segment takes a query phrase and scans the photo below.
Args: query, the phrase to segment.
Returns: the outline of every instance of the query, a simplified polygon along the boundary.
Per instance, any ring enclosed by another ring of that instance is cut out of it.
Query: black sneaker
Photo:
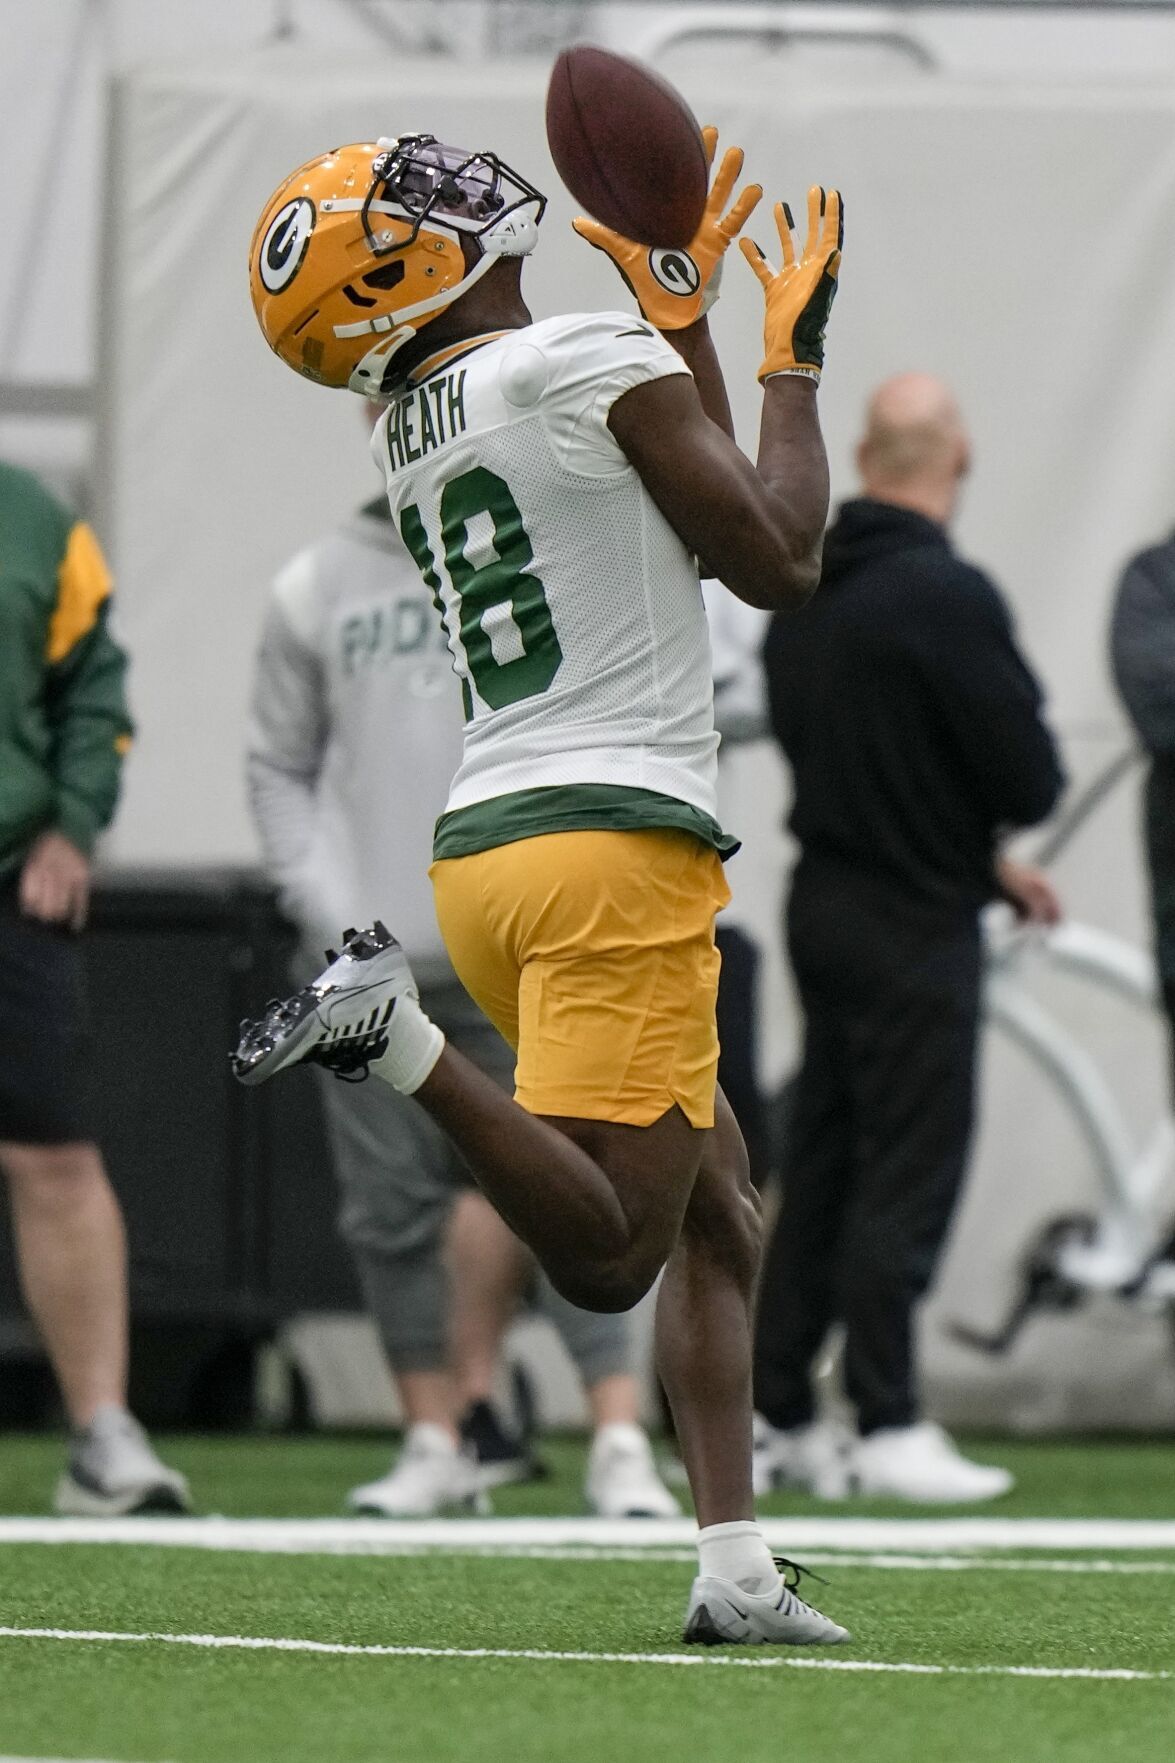
[[[490,1402],[483,1400],[473,1403],[461,1418],[459,1428],[462,1441],[476,1459],[478,1480],[483,1490],[510,1484],[532,1483],[546,1479],[550,1473],[549,1466],[533,1452],[528,1436],[508,1433]]]

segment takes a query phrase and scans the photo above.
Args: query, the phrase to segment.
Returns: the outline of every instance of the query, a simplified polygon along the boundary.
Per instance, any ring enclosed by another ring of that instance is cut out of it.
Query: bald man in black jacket
[[[1012,1485],[1006,1470],[969,1463],[940,1429],[921,1419],[913,1358],[913,1315],[931,1278],[961,1185],[970,1137],[981,981],[980,910],[1001,895],[1025,918],[1054,922],[1060,907],[1044,875],[998,856],[1001,836],[1048,815],[1064,782],[1054,742],[1041,716],[1041,692],[1017,648],[1005,603],[987,577],[954,554],[946,531],[969,463],[968,440],[952,394],[929,376],[909,374],[888,382],[874,395],[858,457],[865,494],[843,506],[826,539],[821,587],[801,616],[773,619],[764,651],[772,725],[794,774],[793,832],[801,847],[787,910],[788,945],[805,1019],[804,1055],[794,1093],[780,1218],[765,1264],[756,1346],[759,1485],[791,1481],[830,1495],[857,1490],[930,1501],[989,1499]],[[847,1445],[815,1416],[810,1367],[834,1321],[846,1327],[845,1382],[857,1411],[858,1437]]]

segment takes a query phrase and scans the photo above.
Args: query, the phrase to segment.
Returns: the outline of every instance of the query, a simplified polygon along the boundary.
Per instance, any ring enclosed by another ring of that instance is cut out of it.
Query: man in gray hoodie
[[[965,1178],[971,1134],[981,1002],[981,909],[1002,896],[1025,922],[1056,923],[1061,904],[1044,873],[1009,859],[1002,846],[1009,831],[1038,823],[1052,810],[1064,782],[1059,753],[1042,712],[1042,693],[1017,643],[1010,615],[995,584],[955,552],[948,536],[971,460],[963,414],[946,385],[924,373],[889,378],[872,395],[857,456],[863,494],[842,505],[825,539],[820,592],[801,620],[773,619],[763,652],[771,723],[793,778],[789,826],[800,848],[786,903],[786,941],[804,1018],[804,1049],[792,1097],[780,1217],[764,1262],[757,1330],[755,1375],[762,1477],[802,1483],[832,1498],[854,1492],[935,1504],[993,1499],[1012,1485],[1007,1469],[971,1462],[921,1409],[914,1317],[931,1282]],[[844,1381],[858,1423],[848,1445],[818,1416],[811,1369],[833,1324],[845,1328]]]

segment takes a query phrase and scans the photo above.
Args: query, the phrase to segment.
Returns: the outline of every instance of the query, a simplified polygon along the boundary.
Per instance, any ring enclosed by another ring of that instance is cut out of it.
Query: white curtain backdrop
[[[1175,522],[1175,88],[1008,87],[923,75],[818,90],[724,60],[718,80],[700,62],[674,68],[699,116],[742,145],[769,198],[749,230],[773,250],[769,202],[785,194],[800,213],[808,182],[837,183],[846,195],[846,252],[821,398],[838,496],[853,493],[852,450],[864,396],[886,374],[917,366],[953,382],[975,435],[975,473],[957,535],[961,549],[991,570],[1012,599],[1025,645],[1044,678],[1072,777],[1085,780],[1127,738],[1107,678],[1104,635],[1111,587],[1122,558]],[[535,314],[626,303],[612,269],[568,232],[573,205],[557,184],[542,134],[545,71],[534,64],[473,66],[371,59],[330,62],[292,46],[242,58],[144,67],[119,83],[115,96],[101,332],[101,525],[115,562],[139,734],[111,852],[120,862],[193,864],[254,858],[241,785],[241,750],[251,653],[267,583],[279,563],[375,489],[358,401],[299,381],[267,352],[250,310],[245,257],[253,223],[271,188],[298,162],[340,141],[424,128],[464,146],[492,146],[551,193],[551,207],[526,280]],[[936,1317],[993,1322],[1010,1288],[1012,1260],[1033,1220],[1089,1202],[1090,1175],[1070,1130],[1018,1060],[997,1051],[988,1064],[982,1145],[973,1184],[929,1326],[932,1378],[942,1406],[965,1388],[971,1412],[1012,1413],[1010,1390],[1065,1389],[1088,1416],[1084,1378],[1119,1393],[1146,1354],[1152,1405],[1175,1417],[1175,1387],[1156,1372],[1157,1336],[1097,1321],[1042,1327],[997,1371],[947,1354]],[[795,1037],[777,945],[785,781],[764,745],[730,759],[726,819],[747,843],[732,872],[737,908],[767,947],[765,1074],[776,1081],[794,1056]],[[1137,939],[1146,935],[1131,790],[1122,791],[1058,869],[1074,915]],[[1163,1105],[1160,1039],[1075,992],[1062,1008],[1109,1070],[1139,1122]],[[761,308],[757,284],[734,255],[714,322],[744,446],[754,449]],[[1092,1349],[1073,1349],[1082,1329],[1095,1331]]]

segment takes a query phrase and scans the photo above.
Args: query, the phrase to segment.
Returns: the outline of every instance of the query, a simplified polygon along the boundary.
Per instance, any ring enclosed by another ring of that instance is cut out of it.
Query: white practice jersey
[[[437,855],[453,855],[532,833],[573,826],[683,824],[714,838],[716,754],[710,655],[704,606],[695,561],[659,511],[610,432],[607,417],[616,398],[641,383],[688,370],[676,352],[639,317],[608,313],[554,318],[473,346],[457,345],[422,366],[419,379],[393,402],[375,430],[372,450],[386,477],[392,517],[436,601],[464,701],[465,745],[437,837]]]

